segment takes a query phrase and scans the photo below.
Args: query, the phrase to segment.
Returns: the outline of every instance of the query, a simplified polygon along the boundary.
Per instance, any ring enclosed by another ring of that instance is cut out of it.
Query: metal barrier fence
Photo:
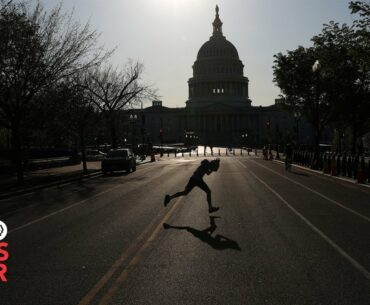
[[[258,154],[257,150],[248,150],[240,148],[217,148],[210,151],[199,151],[198,149],[194,150],[190,150],[176,149],[170,151],[168,150],[162,150],[164,151],[159,150],[155,152],[154,153],[154,154],[159,153],[161,157],[165,156],[170,157],[170,156],[179,157],[195,156],[208,157],[229,156],[233,156],[254,155],[258,155]]]
[[[296,151],[293,155],[293,160],[296,164],[309,167],[314,168],[321,171],[326,174],[329,174],[333,176],[341,176],[356,179],[359,183],[370,182],[370,159],[365,159],[365,157],[357,155],[353,156],[346,153],[341,154],[330,152],[320,153],[318,158],[315,158],[314,152],[302,151]]]

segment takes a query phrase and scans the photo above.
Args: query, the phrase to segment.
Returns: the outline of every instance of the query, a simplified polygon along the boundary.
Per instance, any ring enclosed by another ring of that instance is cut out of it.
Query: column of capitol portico
[[[200,133],[202,130],[202,119],[201,115],[199,115],[198,122],[198,132]]]
[[[203,128],[204,132],[208,132],[207,131],[208,126],[207,128],[208,125],[207,116],[205,113],[203,116],[203,122],[204,126],[203,124],[204,127]]]
[[[212,124],[213,126],[213,132],[217,132],[217,114],[215,115],[213,115],[213,120]]]
[[[198,136],[201,136],[202,129],[201,120],[201,115],[198,115],[198,118],[197,131]]]

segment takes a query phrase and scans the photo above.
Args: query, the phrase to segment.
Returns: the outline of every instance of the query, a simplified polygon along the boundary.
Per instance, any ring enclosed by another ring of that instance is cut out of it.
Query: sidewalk
[[[17,185],[17,179],[16,174],[10,175],[0,175],[0,200],[3,199],[31,192],[45,188],[54,186],[69,182],[101,175],[101,161],[88,161],[87,164],[88,174],[83,176],[83,170],[82,163],[77,165],[71,165],[51,168],[28,172],[25,172],[25,181],[24,185],[20,186]],[[137,165],[138,165],[150,162],[150,158],[146,158],[144,161],[137,160]]]
[[[309,168],[310,167],[300,165],[293,162],[292,164],[292,168],[296,167],[297,168],[304,170],[309,171],[318,175],[321,175],[325,177],[340,180],[363,187],[370,188],[370,184],[366,182],[364,183],[358,183],[356,179],[345,176],[341,176],[341,175],[334,176],[330,174],[326,174],[321,171],[323,170],[316,170]],[[285,158],[281,152],[280,154],[280,159],[275,158],[271,161],[285,165]]]
[[[82,163],[77,165],[71,165],[58,167],[26,172],[24,176],[25,181],[24,185],[20,186],[17,185],[17,178],[16,174],[0,175],[0,199],[10,197],[16,195],[25,193],[66,182],[92,176],[100,173],[100,161],[91,161],[87,162],[88,174],[83,176]]]

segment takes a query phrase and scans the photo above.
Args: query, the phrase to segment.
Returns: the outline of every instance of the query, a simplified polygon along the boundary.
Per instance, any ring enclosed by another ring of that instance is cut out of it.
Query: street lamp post
[[[335,129],[336,133],[337,133],[338,141],[338,148],[337,146],[338,153],[340,153],[341,155],[342,149],[342,141],[344,138],[344,131],[341,129]]]
[[[299,111],[295,111],[294,114],[294,116],[296,124],[296,139],[297,147],[299,147],[299,122],[301,118],[301,115]]]
[[[353,119],[352,130],[352,146],[351,150],[353,155],[357,155],[362,153],[362,142],[361,145],[358,141],[358,118],[359,120],[358,113],[356,116],[356,111],[355,113],[354,111],[352,121]],[[353,101],[354,105],[354,108],[358,107],[358,102],[359,104],[361,96],[363,81],[359,78],[357,78],[354,83],[354,84],[357,89],[355,95],[356,95]]]
[[[137,119],[137,115],[135,114],[130,114],[130,120],[132,127],[132,139],[131,141],[133,150],[135,150],[135,135],[136,137],[135,133],[136,133],[135,127]]]
[[[247,140],[248,135],[246,132],[241,135],[242,139],[242,147],[243,145],[247,146]],[[246,148],[248,152],[248,156],[249,154],[249,152],[247,147]]]
[[[312,70],[316,77],[315,108],[315,130],[315,151],[314,164],[314,168],[316,169],[318,165],[319,153],[319,147],[320,135],[319,131],[320,125],[319,101],[320,97],[320,86],[319,88],[320,83],[319,79],[321,67],[319,60],[316,60],[312,66]]]
[[[141,147],[141,153],[143,158],[145,158],[145,122],[145,115],[143,109],[143,103],[141,100],[141,142],[142,140]]]

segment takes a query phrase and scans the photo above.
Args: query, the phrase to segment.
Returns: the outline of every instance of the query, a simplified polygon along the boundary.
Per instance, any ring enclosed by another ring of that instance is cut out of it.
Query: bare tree
[[[12,4],[13,0],[0,0],[0,12],[1,12],[6,9]]]
[[[66,80],[53,90],[51,97],[47,102],[53,104],[53,114],[51,114],[58,122],[72,138],[78,140],[80,145],[82,163],[84,174],[87,174],[86,151],[85,139],[87,131],[94,125],[96,117],[94,115],[96,111],[88,92],[80,85],[81,78],[77,75]]]
[[[11,131],[13,148],[15,152],[15,162],[19,184],[23,182],[22,150],[23,144],[22,132],[27,129],[29,121],[29,113],[37,103],[39,97],[47,87],[58,82],[64,78],[97,65],[109,56],[111,52],[105,52],[97,43],[99,35],[96,31],[90,29],[89,23],[82,25],[74,21],[72,13],[67,14],[62,12],[61,5],[47,13],[39,3],[32,7],[23,2],[12,3],[10,2],[3,6],[0,13],[0,123]]]
[[[144,68],[142,63],[129,61],[122,69],[114,69],[111,65],[101,66],[91,71],[86,76],[84,86],[90,93],[94,103],[99,110],[103,115],[110,133],[113,148],[117,148],[116,124],[117,114],[121,111],[140,102],[145,99],[156,98],[156,90],[150,85],[146,84],[141,80]]]

